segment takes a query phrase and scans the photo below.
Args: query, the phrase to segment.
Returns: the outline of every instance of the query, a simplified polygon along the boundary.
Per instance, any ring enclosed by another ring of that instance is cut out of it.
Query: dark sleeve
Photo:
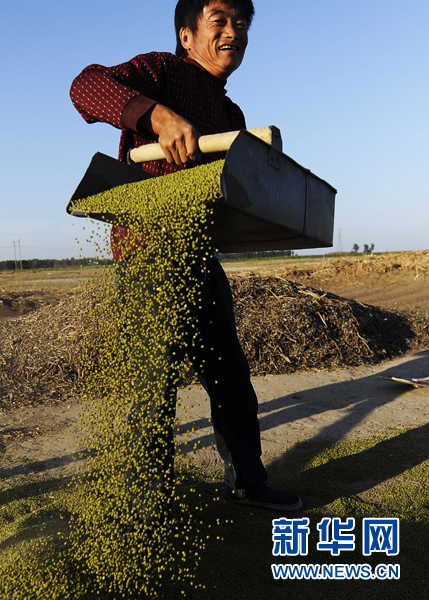
[[[246,128],[246,122],[244,114],[239,106],[233,102],[227,97],[225,99],[227,109],[232,126],[232,130],[237,129],[237,130]]]
[[[160,91],[164,67],[162,57],[156,53],[145,55],[140,55],[128,62],[112,67],[107,67],[100,65],[91,65],[84,69],[74,80],[71,87],[70,94],[73,104],[81,115],[88,123],[99,122],[106,122],[120,129],[130,129],[137,132],[137,120],[157,103]]]

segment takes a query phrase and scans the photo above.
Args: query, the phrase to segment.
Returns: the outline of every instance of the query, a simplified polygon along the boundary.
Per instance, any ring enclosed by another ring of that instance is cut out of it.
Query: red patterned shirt
[[[225,82],[210,74],[196,62],[189,58],[181,59],[172,54],[154,52],[137,56],[128,62],[112,67],[105,67],[101,65],[89,65],[73,82],[70,93],[74,106],[88,123],[105,122],[121,129],[119,152],[119,159],[126,162],[128,150],[139,146],[157,141],[157,136],[145,130],[137,130],[137,122],[154,104],[159,103],[168,107],[194,125],[201,135],[206,135],[245,128],[244,116],[240,108],[226,96]],[[188,166],[171,164],[164,160],[141,163],[145,171],[161,176],[187,167]],[[123,258],[120,246],[121,239],[129,238],[130,233],[124,227],[112,227],[112,250],[115,261]],[[203,154],[203,163],[218,159],[221,155]]]

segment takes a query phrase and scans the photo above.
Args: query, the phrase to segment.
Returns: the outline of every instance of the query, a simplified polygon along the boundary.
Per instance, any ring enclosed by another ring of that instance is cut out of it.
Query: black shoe
[[[236,490],[231,488],[227,489],[226,495],[229,500],[236,503],[257,508],[263,508],[286,512],[299,510],[302,506],[302,500],[294,494],[288,493],[284,491],[271,488],[267,484],[263,484],[256,488],[246,489],[240,489]]]

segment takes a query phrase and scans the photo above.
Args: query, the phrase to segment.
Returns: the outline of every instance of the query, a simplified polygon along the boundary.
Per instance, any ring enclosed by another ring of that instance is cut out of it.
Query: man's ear
[[[193,38],[193,36],[191,30],[187,27],[182,27],[180,31],[180,37],[181,43],[184,49],[188,51],[190,50]]]

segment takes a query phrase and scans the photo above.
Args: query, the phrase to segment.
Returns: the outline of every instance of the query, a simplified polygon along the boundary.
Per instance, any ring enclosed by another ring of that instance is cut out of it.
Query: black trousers
[[[213,257],[202,262],[197,271],[201,290],[201,299],[194,315],[194,328],[198,333],[197,342],[189,330],[186,353],[210,399],[212,420],[218,451],[225,464],[225,484],[234,489],[255,487],[267,480],[267,473],[262,463],[257,398],[251,383],[249,366],[237,336],[231,291],[227,278],[218,260]],[[151,374],[141,385],[145,388],[161,384],[163,401],[153,402],[150,406],[134,403],[128,421],[141,428],[141,454],[151,455],[158,465],[154,470],[160,478],[173,471],[174,453],[173,426],[176,402],[177,386],[171,373],[165,373],[175,349],[166,343],[158,349],[159,354],[152,367],[148,365]],[[130,329],[142,336],[149,335],[137,325]],[[134,352],[138,344],[133,344],[133,334],[129,338],[130,352]],[[153,360],[148,357],[137,355],[132,360]],[[122,301],[127,302],[127,294],[122,294]]]

